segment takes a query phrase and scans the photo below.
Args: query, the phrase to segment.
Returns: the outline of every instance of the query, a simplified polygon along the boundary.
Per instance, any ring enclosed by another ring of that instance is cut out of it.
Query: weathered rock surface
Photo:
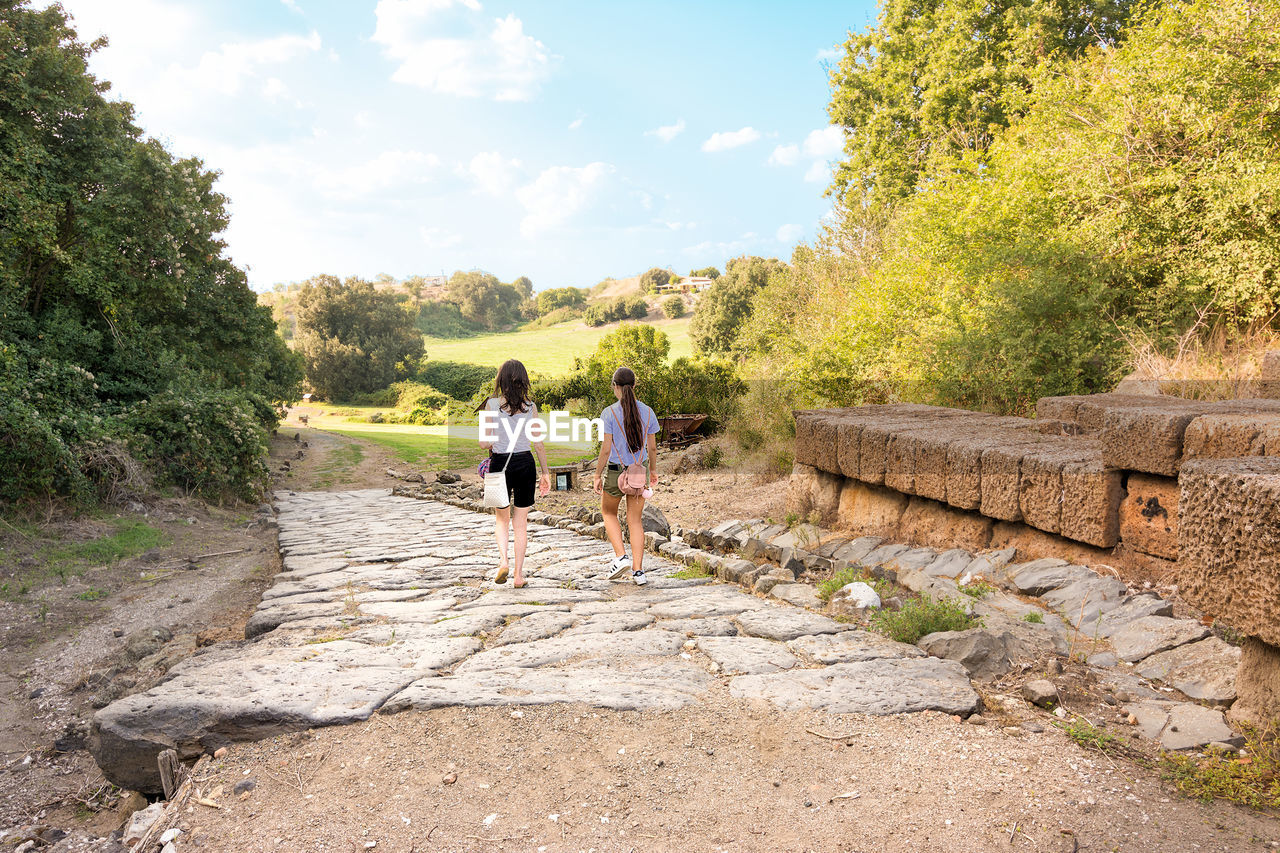
[[[781,644],[768,640],[750,637],[702,637],[697,642],[697,648],[718,665],[723,674],[745,674],[779,672],[797,666],[799,661]]]
[[[1178,750],[1198,748],[1214,742],[1239,742],[1238,738],[1227,724],[1221,712],[1192,703],[1179,703],[1155,700],[1145,700],[1128,705],[1123,708],[1135,717],[1140,731],[1144,737],[1158,741],[1165,749]]]
[[[1111,640],[1118,658],[1130,662],[1137,662],[1154,654],[1202,639],[1209,635],[1209,630],[1194,620],[1176,619],[1160,616],[1149,616],[1135,620],[1112,635]]]
[[[979,710],[982,701],[970,684],[962,666],[953,661],[922,658],[918,659],[879,659],[837,664],[821,669],[795,669],[782,673],[738,676],[730,682],[731,696],[749,699],[765,699],[786,710],[818,709],[833,713],[861,713],[879,715],[933,710],[966,716]]]
[[[1059,692],[1056,686],[1050,681],[1046,679],[1037,679],[1024,683],[1021,690],[1023,698],[1034,705],[1046,708],[1059,702]]]
[[[981,681],[992,681],[1011,669],[1011,647],[1015,641],[1013,635],[1006,632],[995,633],[984,628],[972,628],[962,631],[938,632],[923,636],[917,644],[925,653],[934,657],[957,661],[961,664],[972,678]]]
[[[783,601],[798,607],[819,610],[823,608],[824,604],[818,596],[816,589],[812,584],[798,583],[784,584],[775,585],[769,592],[770,597]]]
[[[788,608],[771,608],[748,611],[741,613],[736,617],[740,632],[744,635],[782,641],[790,640],[807,635],[838,633],[847,630],[849,626],[844,625],[824,616]]]
[[[882,606],[881,600],[875,589],[865,582],[857,581],[845,585],[832,595],[829,603],[832,611],[836,613],[852,614]]]
[[[1242,650],[1214,637],[1209,638],[1150,656],[1135,666],[1135,671],[1143,677],[1162,681],[1192,698],[1223,706],[1230,704],[1235,699],[1235,677]]]
[[[910,658],[922,658],[926,655],[915,646],[891,640],[879,634],[860,630],[853,630],[840,633],[802,636],[787,643],[788,649],[804,658],[820,664],[846,663],[885,658],[899,659]]]

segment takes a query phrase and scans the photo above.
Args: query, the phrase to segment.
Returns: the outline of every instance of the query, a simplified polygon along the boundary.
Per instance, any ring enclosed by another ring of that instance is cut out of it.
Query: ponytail
[[[644,443],[644,428],[634,390],[636,378],[634,371],[626,367],[616,369],[611,382],[620,389],[620,406],[623,416],[623,426],[628,448],[632,454],[639,453]]]

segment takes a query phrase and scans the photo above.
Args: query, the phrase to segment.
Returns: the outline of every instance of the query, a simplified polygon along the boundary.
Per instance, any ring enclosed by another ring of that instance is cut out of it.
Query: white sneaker
[[[648,582],[643,570],[633,572],[632,579],[637,586],[643,586]]]
[[[625,577],[632,564],[631,558],[625,554],[619,557],[616,557],[611,561],[610,566],[611,572],[608,576],[608,580],[619,580]]]

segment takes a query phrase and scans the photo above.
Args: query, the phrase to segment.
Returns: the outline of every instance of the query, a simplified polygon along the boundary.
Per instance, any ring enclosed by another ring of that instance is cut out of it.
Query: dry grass
[[[1243,330],[1231,329],[1220,324],[1210,326],[1206,313],[1202,313],[1195,324],[1179,338],[1175,349],[1171,352],[1158,346],[1142,332],[1128,339],[1133,371],[1126,381],[1146,382],[1153,392],[1192,399],[1218,400],[1260,397],[1259,379],[1271,379],[1280,384],[1280,376],[1263,376],[1263,363],[1266,352],[1280,349],[1280,336],[1274,328],[1275,317]]]

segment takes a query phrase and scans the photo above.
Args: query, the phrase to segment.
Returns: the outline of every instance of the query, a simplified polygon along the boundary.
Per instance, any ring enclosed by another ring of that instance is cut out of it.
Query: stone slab
[[[1153,595],[1135,595],[1102,617],[1097,627],[1097,635],[1102,638],[1109,638],[1135,620],[1150,616],[1159,616],[1168,617],[1173,615],[1173,604]]]
[[[685,638],[673,632],[660,630],[647,630],[636,632],[583,634],[571,636],[564,635],[522,644],[514,644],[488,649],[472,656],[454,669],[456,674],[479,672],[484,670],[537,667],[571,661],[643,656],[665,656],[678,654]]]
[[[740,633],[749,636],[784,641],[807,635],[839,633],[846,630],[850,627],[821,615],[773,605],[764,609],[759,609],[740,613],[736,618]]]
[[[819,664],[826,665],[887,658],[892,659],[921,658],[926,656],[924,652],[912,645],[891,640],[879,634],[861,630],[852,630],[841,633],[802,636],[787,642],[787,648],[804,659]]]
[[[716,663],[723,674],[752,674],[776,672],[791,669],[799,664],[798,659],[788,651],[785,646],[770,640],[751,637],[702,637],[697,640],[697,648]]]
[[[1139,731],[1148,739],[1158,741],[1164,749],[1175,750],[1196,749],[1215,742],[1230,742],[1237,737],[1227,724],[1221,712],[1196,704],[1144,700],[1124,706],[1125,710],[1137,719]]]
[[[1113,408],[1107,410],[1103,421],[1102,438],[1104,460],[1108,467],[1176,477],[1182,459],[1183,439],[1187,427],[1203,409],[1180,401],[1142,408]]]
[[[1131,621],[1121,629],[1113,633],[1110,639],[1117,655],[1122,660],[1133,663],[1157,653],[1169,650],[1204,638],[1210,634],[1209,630],[1197,621],[1159,616],[1147,616]]]
[[[1148,679],[1159,680],[1192,698],[1221,706],[1229,705],[1235,698],[1235,678],[1241,655],[1240,648],[1228,644],[1216,637],[1209,638],[1150,656],[1135,666],[1135,672]]]
[[[832,713],[897,714],[931,710],[968,716],[981,708],[981,700],[970,684],[962,666],[955,662],[928,658],[914,659],[886,659],[882,658],[834,665],[821,669],[795,669],[781,673],[739,676],[730,681],[730,692],[735,698],[764,699],[786,710],[822,710]]]
[[[734,588],[723,586],[714,586],[691,590],[680,598],[653,605],[649,609],[650,613],[660,619],[702,618],[713,616],[731,616],[748,611],[769,607],[767,602]]]
[[[656,624],[658,628],[688,636],[710,636],[721,637],[736,636],[738,632],[736,626],[730,619],[723,617],[708,617],[706,618],[696,618],[664,620]]]
[[[800,583],[782,584],[775,585],[769,592],[769,597],[783,601],[798,607],[819,610],[823,609],[824,603],[819,597],[815,587],[811,584]]]

